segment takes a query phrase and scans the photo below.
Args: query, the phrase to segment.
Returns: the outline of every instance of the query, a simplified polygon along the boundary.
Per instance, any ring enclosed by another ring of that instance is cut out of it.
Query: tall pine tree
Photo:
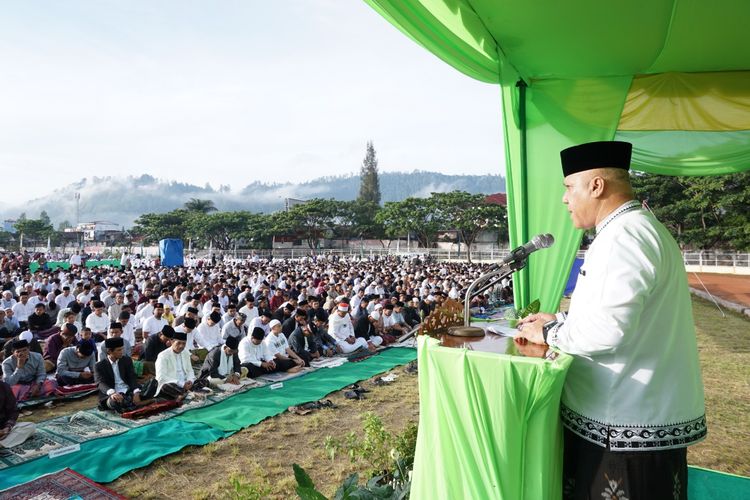
[[[360,170],[360,189],[357,201],[365,203],[367,202],[379,205],[381,198],[377,165],[378,163],[375,150],[372,141],[368,141],[366,155]]]

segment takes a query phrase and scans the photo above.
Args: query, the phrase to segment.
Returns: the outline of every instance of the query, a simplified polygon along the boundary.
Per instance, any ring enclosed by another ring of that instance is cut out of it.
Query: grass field
[[[419,419],[417,377],[399,368],[392,370],[399,377],[389,386],[377,387],[368,382],[361,384],[371,390],[364,401],[345,400],[341,391],[328,396],[339,408],[317,411],[305,417],[286,412],[240,432],[227,439],[202,447],[192,447],[158,460],[149,466],[130,472],[107,486],[130,497],[153,498],[227,498],[233,495],[232,478],[244,485],[245,498],[295,498],[292,462],[304,466],[323,494],[331,496],[337,485],[352,472],[366,470],[363,463],[353,463],[342,453],[330,459],[323,444],[328,436],[343,438],[349,430],[361,430],[363,415],[370,411],[380,416],[390,432],[397,432]],[[693,304],[705,387],[709,437],[703,442],[689,449],[689,464],[750,477],[750,439],[746,436],[750,425],[750,320],[727,312],[724,318],[713,304],[695,298]],[[93,398],[48,410],[36,410],[30,420],[37,420],[93,406]]]

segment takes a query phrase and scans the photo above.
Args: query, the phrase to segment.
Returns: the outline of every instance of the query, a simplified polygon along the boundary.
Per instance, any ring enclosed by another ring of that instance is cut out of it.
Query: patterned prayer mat
[[[233,395],[258,387],[265,386],[267,382],[257,380],[234,391],[213,390],[207,394],[195,394],[190,399],[186,399],[180,407],[137,420],[123,418],[114,412],[95,409],[84,410],[38,423],[36,433],[21,445],[11,448],[0,448],[0,469],[20,464],[48,454],[57,449],[103,437],[123,433],[131,429],[171,418],[189,410],[206,407],[224,400]]]
[[[98,392],[98,389],[94,388],[94,389],[84,391],[72,392],[65,394],[57,394],[53,396],[41,397],[43,398],[28,399],[17,403],[18,409],[25,409],[32,408],[51,402],[58,402],[79,399],[87,397]]]
[[[34,480],[0,492],[0,500],[34,499],[55,500],[64,500],[77,498],[93,500],[126,499],[122,496],[70,469],[65,469],[58,472],[42,476]]]

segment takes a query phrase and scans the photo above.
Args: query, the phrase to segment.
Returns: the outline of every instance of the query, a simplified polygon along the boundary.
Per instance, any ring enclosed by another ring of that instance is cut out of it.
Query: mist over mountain
[[[3,219],[14,219],[24,212],[28,218],[36,218],[42,210],[46,211],[55,225],[63,221],[76,222],[76,204],[75,193],[80,193],[80,221],[106,220],[128,228],[140,214],[167,212],[180,207],[191,198],[210,199],[219,210],[246,210],[258,212],[271,212],[283,209],[286,198],[307,199],[319,197],[352,200],[357,197],[360,183],[359,175],[324,177],[301,183],[268,183],[254,182],[242,188],[223,185],[216,188],[209,185],[201,186],[160,179],[145,174],[137,177],[89,177],[57,189],[50,194],[19,205],[4,206],[0,210]],[[380,172],[381,202],[398,201],[410,196],[429,196],[430,192],[466,191],[472,193],[489,193],[505,192],[505,179],[499,175],[447,175],[433,172],[416,171],[412,172]]]

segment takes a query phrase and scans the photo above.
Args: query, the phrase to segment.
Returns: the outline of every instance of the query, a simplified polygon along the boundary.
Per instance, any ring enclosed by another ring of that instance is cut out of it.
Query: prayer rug
[[[0,500],[31,499],[58,500],[64,500],[78,498],[89,500],[125,499],[125,497],[85,477],[70,469],[65,469],[58,472],[45,475],[34,480],[6,490],[0,493]]]
[[[32,408],[51,402],[56,402],[80,399],[87,397],[98,392],[98,388],[95,388],[90,390],[75,392],[69,394],[49,396],[40,398],[30,399],[18,402],[17,406],[19,409],[28,408]]]

